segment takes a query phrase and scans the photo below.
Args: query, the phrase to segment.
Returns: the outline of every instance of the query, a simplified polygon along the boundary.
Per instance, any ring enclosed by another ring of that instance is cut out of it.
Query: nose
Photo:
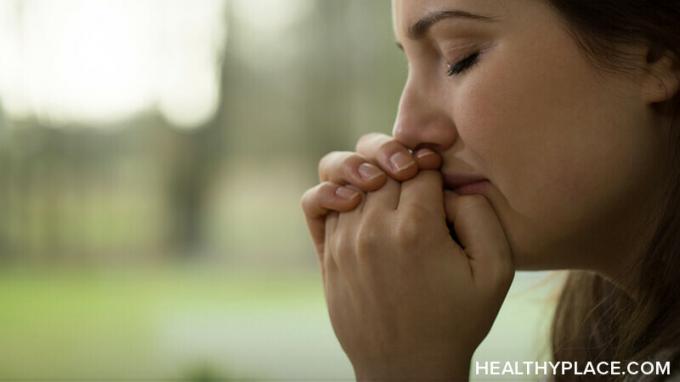
[[[429,89],[419,85],[410,77],[404,88],[399,104],[398,112],[393,129],[393,135],[397,141],[413,150],[425,147],[441,152],[445,151],[454,144],[457,137],[457,133],[450,113],[445,106],[447,101],[444,95],[437,94],[437,88]]]

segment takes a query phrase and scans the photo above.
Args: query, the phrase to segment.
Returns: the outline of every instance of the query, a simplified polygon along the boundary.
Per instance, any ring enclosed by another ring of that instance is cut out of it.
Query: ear
[[[677,56],[673,55],[670,51],[657,47],[651,47],[647,54],[645,72],[642,79],[641,85],[642,97],[648,104],[661,103],[670,100],[677,94],[680,89],[680,63]]]

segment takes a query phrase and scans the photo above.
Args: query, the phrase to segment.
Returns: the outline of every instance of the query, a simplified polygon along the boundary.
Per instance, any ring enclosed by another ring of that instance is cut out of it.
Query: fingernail
[[[421,149],[416,153],[416,157],[420,159],[431,156],[435,155],[435,152],[429,149]]]
[[[405,154],[402,152],[398,152],[392,156],[390,160],[393,167],[399,172],[404,170],[416,164],[410,155]]]
[[[336,190],[336,195],[344,199],[350,200],[354,198],[358,193],[357,191],[344,187],[338,187]]]
[[[372,180],[378,177],[383,173],[380,169],[373,165],[368,163],[363,163],[359,166],[358,171],[363,178],[367,180]]]

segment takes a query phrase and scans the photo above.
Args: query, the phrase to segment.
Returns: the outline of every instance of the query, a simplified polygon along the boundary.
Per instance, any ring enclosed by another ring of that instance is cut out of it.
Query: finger
[[[339,214],[336,212],[329,212],[325,219],[325,224],[324,243],[330,243],[333,234],[335,233],[339,218]],[[332,272],[337,271],[338,267],[333,256],[331,255],[326,256],[326,252],[323,252],[322,259],[320,262],[322,269],[322,274],[325,281],[328,272]]]
[[[365,192],[376,190],[383,186],[387,176],[382,170],[358,154],[353,152],[345,152],[335,151],[324,156],[319,163],[319,177],[321,181],[330,181],[342,185],[350,184]]]
[[[362,201],[361,192],[347,187],[342,187],[336,184],[329,182],[323,182],[305,192],[301,199],[301,203],[312,239],[314,243],[316,252],[321,262],[324,251],[325,218],[328,213],[334,211],[345,211],[353,209]]]
[[[434,151],[428,148],[424,148],[416,151],[414,155],[418,164],[419,171],[427,170],[431,170],[440,169],[442,164],[442,160],[441,156]]]
[[[507,238],[499,220],[493,208],[487,199],[482,195],[477,194],[469,195],[459,195],[454,192],[446,190],[445,195],[445,205],[447,220],[451,222],[463,246],[464,251],[469,258],[474,280],[481,286],[495,289],[499,284],[510,283],[514,273],[514,269],[511,252]]]
[[[362,213],[367,214],[382,214],[386,211],[392,211],[397,208],[399,201],[399,196],[401,188],[401,183],[391,178],[388,178],[384,186],[379,190],[366,194],[364,203]]]
[[[443,223],[445,216],[443,190],[443,184],[441,172],[432,170],[422,171],[414,178],[402,183],[401,192],[398,209],[406,212],[416,209],[427,212],[431,217],[441,219]]]
[[[390,136],[378,133],[372,133],[362,136],[359,140],[356,146],[356,152],[366,159],[375,163],[391,177],[399,181],[403,181],[413,178],[418,172],[418,166],[410,150]]]

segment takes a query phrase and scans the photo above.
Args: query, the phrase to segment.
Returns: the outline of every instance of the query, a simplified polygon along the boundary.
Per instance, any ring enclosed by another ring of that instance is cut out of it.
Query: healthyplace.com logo
[[[637,362],[633,361],[629,362],[612,361],[588,362],[584,363],[563,361],[475,361],[475,375],[480,376],[533,376],[556,375],[577,375],[581,376],[610,375],[670,375],[670,362],[649,361],[643,362]]]

